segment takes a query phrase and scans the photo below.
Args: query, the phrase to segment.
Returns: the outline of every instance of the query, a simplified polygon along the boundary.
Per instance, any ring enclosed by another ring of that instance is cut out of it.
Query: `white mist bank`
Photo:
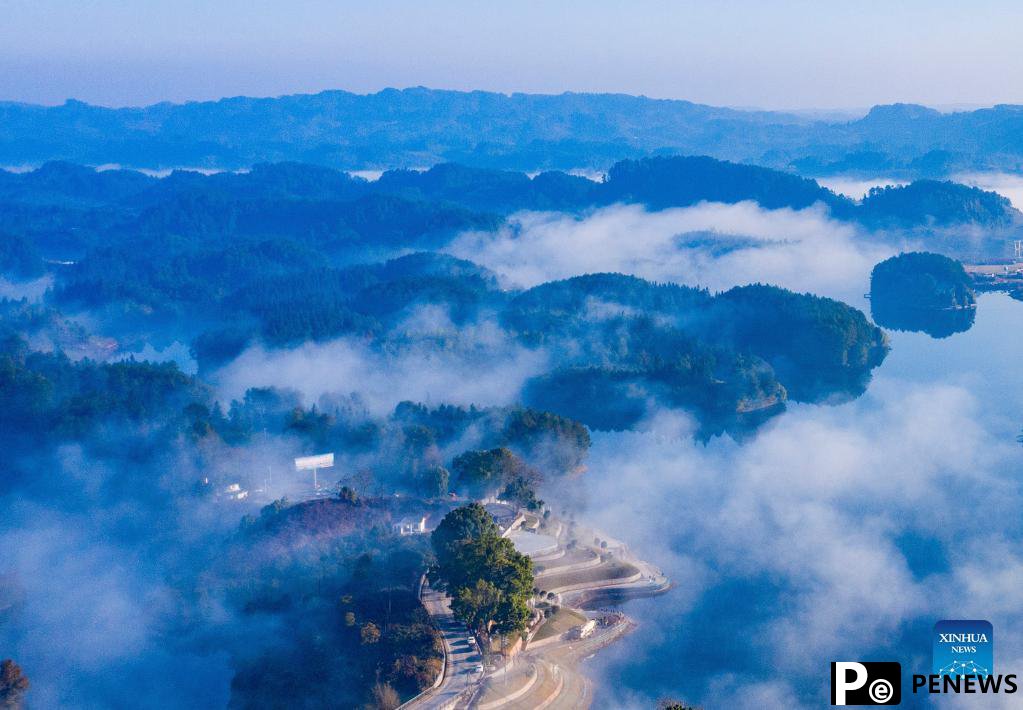
[[[323,343],[306,343],[290,350],[273,350],[258,346],[251,347],[211,377],[226,400],[240,399],[247,388],[272,386],[299,391],[307,404],[315,404],[322,395],[357,393],[372,415],[388,415],[399,401],[408,400],[426,403],[487,406],[515,404],[518,400],[521,388],[527,380],[548,370],[548,355],[542,351],[528,349],[508,340],[495,323],[486,322],[458,330],[450,326],[433,332],[436,337],[448,337],[459,342],[457,347],[446,348],[421,331],[416,334],[424,339],[396,352],[383,352],[355,339],[343,338]],[[420,313],[409,319],[411,329],[437,322],[438,313]]]
[[[910,181],[884,177],[877,177],[868,179],[838,175],[837,176],[821,177],[814,178],[820,185],[837,193],[858,201],[863,199],[871,189],[876,187],[899,186],[907,185]]]
[[[899,251],[876,241],[855,225],[830,219],[823,208],[765,210],[750,201],[737,204],[703,203],[693,207],[651,212],[637,205],[618,205],[602,209],[580,219],[562,213],[526,212],[511,216],[508,226],[494,233],[471,232],[460,235],[447,250],[454,255],[480,263],[505,277],[510,285],[525,287],[587,273],[618,271],[657,281],[669,281],[721,291],[737,285],[760,282],[837,298],[859,306],[873,265]]]
[[[1000,367],[1023,356],[1020,341],[1003,337],[1023,325],[1023,305],[1000,295],[982,297],[973,330],[939,341],[920,334],[895,334],[893,350],[863,397],[840,406],[793,405],[744,444],[718,437],[703,445],[691,441],[686,424],[665,419],[650,432],[596,433],[590,459],[588,520],[615,533],[676,580],[675,591],[638,609],[648,635],[625,640],[617,658],[611,650],[602,672],[617,682],[604,684],[602,707],[648,707],[658,695],[678,695],[710,707],[762,708],[764,698],[774,698],[770,706],[813,709],[826,699],[828,659],[883,657],[901,661],[906,672],[927,672],[931,626],[942,618],[991,619],[998,635],[997,666],[1012,670],[1023,657],[1023,644],[1011,631],[1023,623],[1023,525],[1019,516],[1023,495],[1018,473],[1023,451],[1015,439],[1023,416],[1023,373]],[[658,657],[690,669],[684,677],[658,670]],[[715,658],[730,657],[728,666],[702,660],[700,648],[712,643]]]
[[[20,300],[24,299],[32,303],[41,302],[45,294],[53,285],[53,276],[46,275],[36,279],[25,281],[12,281],[0,276],[0,299]]]
[[[864,402],[836,408],[796,407],[746,445],[718,438],[706,445],[644,433],[596,434],[588,476],[590,507],[585,516],[628,541],[676,581],[678,590],[658,603],[658,617],[669,628],[708,638],[719,648],[753,646],[762,680],[725,694],[743,701],[729,707],[763,707],[750,699],[766,693],[786,699],[785,707],[805,707],[794,700],[798,684],[819,682],[813,675],[823,661],[876,648],[913,621],[947,618],[993,618],[997,628],[1012,629],[1020,622],[1023,597],[1016,575],[1023,569],[1023,543],[1009,530],[1018,530],[1019,486],[1003,465],[1019,457],[1018,446],[978,425],[980,401],[959,386],[912,386],[889,380],[876,383]],[[757,607],[770,612],[733,608],[726,619],[707,619],[701,610],[720,589],[741,580],[771,580],[758,589]],[[904,547],[906,539],[936,540],[947,554],[947,566],[915,570]],[[725,669],[676,686],[697,693],[702,680],[721,689],[707,694],[705,702],[716,704],[735,678]],[[1020,645],[1003,637],[999,654],[1020,654]],[[718,622],[741,633],[713,634]]]
[[[1023,210],[1023,175],[1017,175],[1002,173],[992,173],[977,172],[959,174],[952,177],[954,181],[982,189],[996,192],[1009,199],[1015,208]]]
[[[1008,198],[1016,209],[1023,209],[1023,175],[998,172],[965,172],[951,175],[943,179],[994,192]],[[865,178],[841,175],[813,178],[821,185],[835,192],[860,201],[873,187],[901,186],[908,185],[911,181],[880,176],[872,178]]]

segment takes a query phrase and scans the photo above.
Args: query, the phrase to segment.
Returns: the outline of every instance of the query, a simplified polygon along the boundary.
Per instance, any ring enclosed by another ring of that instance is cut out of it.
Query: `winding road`
[[[482,674],[475,669],[482,663],[482,657],[475,645],[469,641],[469,633],[464,625],[455,619],[450,608],[450,600],[444,593],[430,588],[427,582],[423,587],[421,600],[423,604],[433,619],[442,636],[446,655],[445,673],[443,679],[438,687],[425,693],[405,706],[419,710],[447,710],[456,706],[460,698]]]

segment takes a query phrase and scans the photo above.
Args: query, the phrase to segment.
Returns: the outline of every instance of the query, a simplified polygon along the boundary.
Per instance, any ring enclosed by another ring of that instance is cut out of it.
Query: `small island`
[[[524,402],[530,407],[575,419],[595,430],[622,430],[640,426],[652,402],[693,412],[700,424],[700,439],[726,431],[739,436],[783,410],[787,401],[813,402],[858,396],[888,352],[886,336],[858,310],[838,301],[762,284],[740,286],[718,294],[685,285],[652,282],[630,275],[605,272],[545,283],[515,295],[501,314],[503,327],[527,347],[541,348],[555,356],[555,367],[529,381],[524,389]]]
[[[890,258],[876,265],[872,271],[870,292],[872,316],[877,323],[889,329],[926,333],[939,339],[968,329],[972,326],[975,314],[976,298],[971,279],[960,262],[939,254],[927,252],[909,252]]]

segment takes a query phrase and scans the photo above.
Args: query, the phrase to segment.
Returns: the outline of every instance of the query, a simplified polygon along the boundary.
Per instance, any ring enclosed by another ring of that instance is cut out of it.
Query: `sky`
[[[771,108],[862,109],[875,104],[907,101],[948,108],[1023,102],[1023,56],[1015,33],[1023,22],[1023,4],[1005,0],[981,0],[969,3],[941,0],[861,1],[757,0],[657,1],[564,0],[487,3],[471,0],[281,1],[251,0],[0,0],[0,99],[55,105],[69,98],[113,106],[212,99],[234,95],[272,96],[341,88],[365,94],[387,87],[429,86],[436,88],[537,92],[604,91],[683,99],[716,105]]]

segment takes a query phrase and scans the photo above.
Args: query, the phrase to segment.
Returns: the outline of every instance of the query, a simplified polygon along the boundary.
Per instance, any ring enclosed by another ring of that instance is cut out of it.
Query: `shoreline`
[[[487,710],[586,710],[593,702],[595,683],[582,669],[582,663],[638,628],[639,623],[620,610],[608,608],[632,599],[660,595],[670,590],[674,584],[658,568],[633,554],[625,544],[591,527],[552,517],[546,521],[533,515],[538,532],[556,540],[556,549],[539,549],[530,556],[536,566],[535,584],[547,601],[536,604],[544,619],[529,630],[524,645],[516,644],[508,654],[495,652],[489,667],[480,671],[474,648],[466,646],[464,629],[453,618],[447,597],[432,592],[427,608],[445,643],[445,666],[433,687],[402,705],[402,710],[458,710],[466,707]],[[515,517],[519,524],[532,514]]]
[[[548,530],[556,526],[559,549],[573,552],[575,558],[591,553],[598,556],[589,563],[581,563],[564,555],[554,558],[547,555],[537,579],[537,587],[545,590],[544,581],[572,581],[573,574],[586,579],[566,589],[555,587],[559,610],[586,619],[584,626],[576,625],[553,636],[537,639],[544,623],[535,628],[524,648],[507,662],[506,667],[482,678],[480,691],[467,707],[479,707],[485,710],[522,710],[544,708],[556,710],[583,710],[590,707],[594,698],[595,680],[586,673],[582,663],[637,629],[640,624],[619,609],[608,609],[632,599],[660,595],[669,591],[674,584],[657,567],[633,554],[625,544],[592,527],[551,519],[545,526]],[[509,683],[506,676],[514,667],[519,676],[519,683]],[[603,569],[621,574],[617,576],[603,576],[598,573]],[[600,545],[579,544],[580,540],[600,540]],[[579,634],[587,626],[592,627],[589,633]],[[503,671],[506,677],[503,684],[499,676]]]

